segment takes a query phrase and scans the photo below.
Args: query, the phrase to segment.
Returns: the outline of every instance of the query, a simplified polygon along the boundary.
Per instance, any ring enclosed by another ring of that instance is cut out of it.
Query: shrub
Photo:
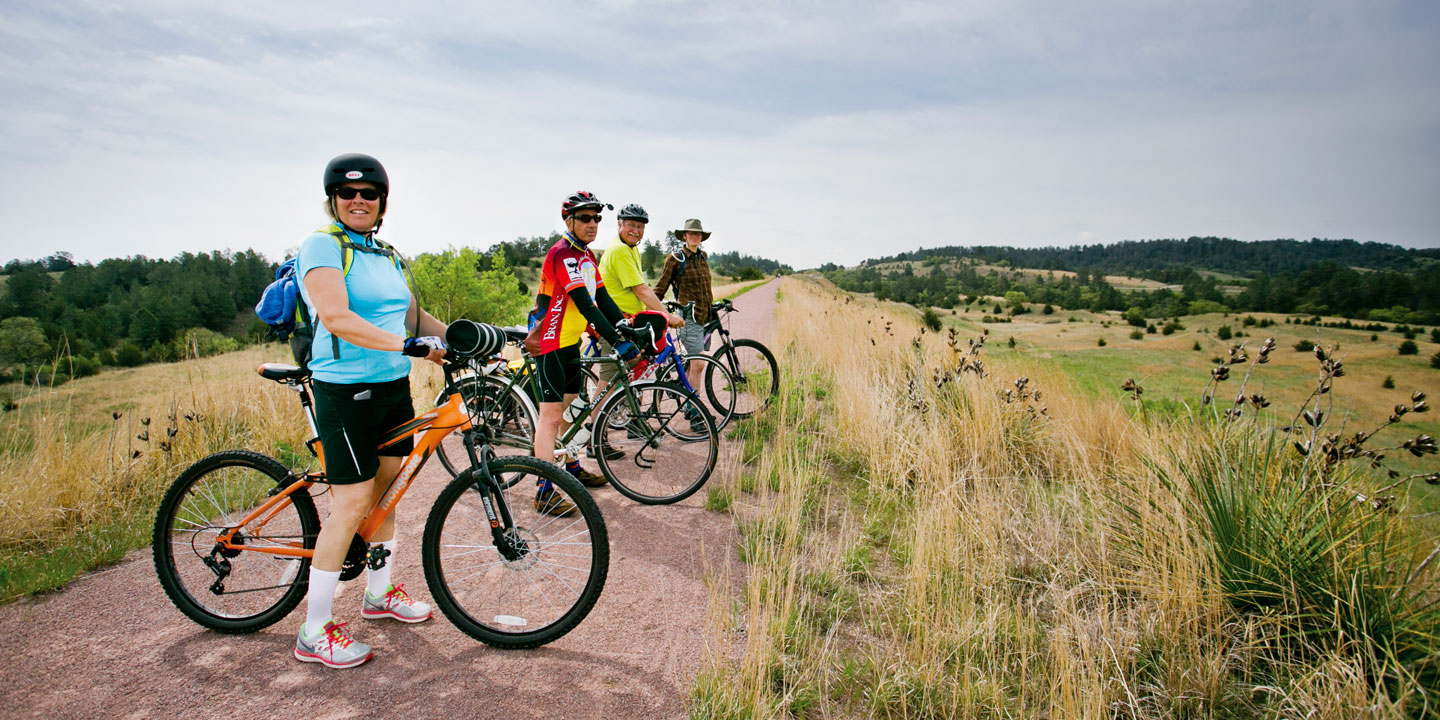
[[[1440,328],[1436,328],[1431,330],[1430,335],[1430,342],[1440,344]]]
[[[126,340],[116,347],[113,353],[114,360],[114,364],[123,367],[135,367],[145,362],[145,354],[139,347],[129,340]]]
[[[1246,315],[1242,320],[1242,325],[1246,327],[1252,327],[1257,325],[1257,321],[1255,317]]]
[[[1098,347],[1103,347],[1107,345],[1107,343],[1104,337],[1100,337],[1097,342]]]
[[[933,308],[927,307],[922,314],[922,321],[924,325],[932,331],[937,332],[941,330],[942,325],[940,317],[936,314]]]
[[[1430,368],[1440,369],[1440,351],[1431,356],[1430,361]]]
[[[1016,347],[1017,342],[1015,338],[1012,336],[1008,338],[1008,347],[1012,348]]]
[[[1374,342],[1378,341],[1378,334],[1372,333],[1370,337],[1370,342]]]
[[[1229,340],[1233,337],[1232,331],[1229,325],[1221,325],[1217,330],[1217,337],[1221,340]]]
[[[1401,355],[1413,355],[1418,354],[1418,345],[1412,340],[1404,340],[1398,347],[1398,353]]]
[[[1042,310],[1042,314],[1046,315],[1050,315],[1054,313],[1054,309],[1052,305],[1047,303],[1043,306]],[[1440,342],[1440,340],[1435,340],[1435,342]]]
[[[100,366],[98,362],[89,358],[83,356],[79,356],[71,359],[69,363],[69,368],[74,378],[79,378],[94,375],[98,372]]]
[[[1179,330],[1185,329],[1177,320],[1171,320],[1162,327],[1161,332],[1163,335],[1168,336]]]
[[[1287,657],[1343,647],[1361,638],[1389,663],[1411,668],[1440,652],[1440,642],[1432,632],[1440,621],[1440,605],[1433,602],[1434,581],[1416,577],[1422,551],[1400,525],[1365,503],[1348,502],[1343,484],[1333,491],[1306,481],[1307,464],[1281,459],[1282,441],[1242,438],[1232,446],[1221,446],[1200,457],[1180,463],[1180,478],[1157,466],[1160,482],[1176,494],[1213,559],[1218,588],[1231,609],[1283,625]]]
[[[1134,340],[1141,340],[1145,337],[1145,332],[1138,327],[1130,332],[1129,337]]]
[[[1387,389],[1393,389],[1395,386],[1394,381],[1392,376],[1387,375],[1382,383],[1382,388]]]
[[[1294,344],[1294,350],[1301,352],[1308,352],[1314,350],[1314,343],[1308,340],[1302,339]]]
[[[1148,334],[1157,334],[1158,330],[1157,326],[1153,323],[1149,323],[1144,330]]]
[[[1202,351],[1202,346],[1197,339],[1192,346],[1192,350],[1197,351]]]

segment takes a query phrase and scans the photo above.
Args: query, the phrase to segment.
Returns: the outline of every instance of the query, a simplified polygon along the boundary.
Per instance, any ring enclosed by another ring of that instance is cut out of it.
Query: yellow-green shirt
[[[633,315],[645,309],[643,302],[634,292],[632,288],[645,282],[640,266],[639,251],[617,238],[607,248],[603,254],[599,266],[599,271],[603,282],[612,299],[621,311],[627,315]]]

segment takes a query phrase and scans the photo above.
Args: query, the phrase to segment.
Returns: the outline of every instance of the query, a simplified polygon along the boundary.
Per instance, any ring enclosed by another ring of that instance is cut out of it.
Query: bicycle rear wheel
[[[599,441],[614,449],[623,451],[624,455],[609,460],[604,452],[597,457],[602,473],[619,492],[638,502],[646,504],[667,504],[680,501],[694,493],[708,480],[718,458],[718,434],[708,413],[703,411],[687,417],[685,408],[696,400],[694,395],[673,384],[658,382],[643,382],[629,386],[637,409],[632,409],[629,395],[621,391],[609,397],[600,410],[594,426],[602,436]]]
[[[310,558],[296,558],[243,550],[217,548],[218,533],[232,527],[269,498],[271,491],[286,484],[291,477],[289,470],[275,459],[251,451],[233,450],[206,456],[186,469],[169,489],[159,507],[153,532],[153,558],[162,587],[178,609],[204,627],[224,633],[253,633],[278,621],[290,613],[307,593]],[[286,547],[312,549],[321,524],[312,498],[302,489],[243,528],[236,539],[247,547]]]
[[[457,380],[456,385],[466,403],[472,418],[490,427],[492,445],[529,453],[533,445],[534,429],[537,419],[536,411],[520,385],[512,385],[503,378],[494,376],[473,376]],[[463,445],[463,431],[457,428],[437,448],[436,454],[447,472],[454,478],[461,471],[468,468],[470,463]],[[449,399],[444,392],[436,401],[437,407]]]
[[[770,350],[760,343],[749,339],[736,339],[731,346],[722,347],[713,355],[732,374],[732,381],[737,389],[733,417],[742,419],[765,407],[774,397],[778,396],[779,386],[778,364]],[[708,373],[704,379],[707,395],[713,386],[723,383],[724,379],[714,373]]]
[[[695,375],[702,380],[696,384],[703,387],[703,396],[700,387],[695,387],[695,394],[704,400],[702,407],[710,412],[717,431],[723,430],[733,417],[736,406],[744,390],[735,382],[724,364],[709,356],[697,355],[686,358],[680,362],[680,367],[687,368],[692,361],[700,365]],[[677,377],[679,373],[675,364],[667,362],[656,372],[655,380],[684,386]]]
[[[422,548],[427,584],[440,609],[461,630],[484,643],[503,648],[529,648],[552,642],[578,625],[593,607],[602,592],[608,571],[608,534],[600,511],[583,486],[559,466],[529,457],[511,456],[493,458],[487,466],[492,476],[523,479],[500,490],[496,485],[479,488],[474,469],[465,469],[439,494],[426,524]],[[483,507],[493,502],[498,516],[511,516],[497,541]]]

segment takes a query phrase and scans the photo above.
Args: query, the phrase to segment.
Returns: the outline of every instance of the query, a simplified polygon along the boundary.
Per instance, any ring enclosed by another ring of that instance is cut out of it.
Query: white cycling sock
[[[326,622],[331,620],[334,595],[339,582],[340,571],[325,571],[317,569],[312,565],[309,572],[309,581],[306,622],[304,628],[308,637],[314,637],[320,634]]]
[[[372,549],[379,545],[389,552],[385,559],[385,564],[377,570],[373,569],[368,570],[367,579],[367,587],[370,597],[377,599],[381,598],[389,589],[391,582],[391,570],[397,540],[393,539],[371,544]]]

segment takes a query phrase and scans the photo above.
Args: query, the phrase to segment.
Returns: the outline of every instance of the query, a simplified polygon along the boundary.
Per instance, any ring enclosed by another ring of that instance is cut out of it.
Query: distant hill
[[[949,309],[983,302],[984,298],[1008,297],[1005,308],[993,302],[986,306],[994,316],[1027,312],[1031,303],[1097,311],[1125,311],[1132,322],[1214,312],[1273,312],[1303,315],[1338,315],[1357,320],[1428,325],[1440,324],[1440,249],[1409,249],[1391,245],[1340,240],[1242,242],[1227,238],[1196,237],[1183,240],[1151,240],[1066,248],[950,247],[924,249],[868,260],[850,269],[827,264],[820,269],[841,288],[916,305]],[[1119,275],[1157,281],[1158,287],[1128,282],[1124,290],[1110,281]]]
[[[1328,262],[1355,268],[1409,272],[1440,264],[1440,249],[1412,249],[1380,243],[1322,239],[1303,241],[1284,239],[1250,242],[1214,237],[1192,237],[1185,239],[1166,239],[1127,241],[1106,245],[1079,245],[1067,247],[1021,248],[1002,246],[951,246],[918,250],[865,261],[870,264],[907,260],[924,260],[931,257],[965,257],[988,263],[1006,262],[1017,267],[1077,271],[1081,269],[1112,275],[1127,275],[1157,279],[1167,270],[1183,268],[1254,277],[1261,273],[1273,275],[1285,272],[1299,272],[1317,263]]]

